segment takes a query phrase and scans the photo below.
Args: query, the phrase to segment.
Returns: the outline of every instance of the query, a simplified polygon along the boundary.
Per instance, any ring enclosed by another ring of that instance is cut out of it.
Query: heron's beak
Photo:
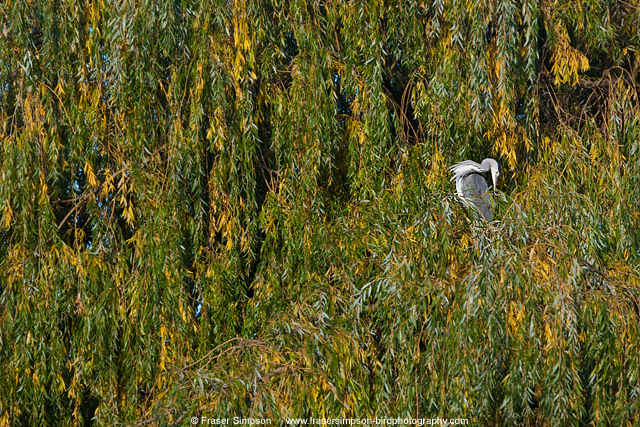
[[[492,171],[493,189],[495,191],[497,191],[498,176],[497,172]]]

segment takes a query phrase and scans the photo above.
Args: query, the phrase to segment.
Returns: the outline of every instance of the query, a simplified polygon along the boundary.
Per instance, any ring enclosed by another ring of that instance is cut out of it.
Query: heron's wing
[[[465,199],[472,201],[478,211],[486,221],[492,221],[492,213],[491,208],[493,205],[493,201],[491,195],[487,193],[488,187],[485,179],[480,173],[471,173],[456,179],[456,185],[459,195]]]
[[[490,207],[493,203],[492,199],[490,195],[484,195],[486,196],[476,198],[473,201],[478,211],[486,221],[492,221],[493,217],[491,207]]]
[[[470,199],[474,199],[480,197],[486,193],[488,189],[487,183],[484,177],[479,173],[471,173],[464,176],[460,177],[457,181],[458,186],[462,193],[461,196]]]
[[[454,175],[453,179],[457,179],[466,175],[474,173],[483,173],[489,171],[479,164],[473,161],[469,160],[465,160],[454,165],[449,168],[449,171],[453,173]]]

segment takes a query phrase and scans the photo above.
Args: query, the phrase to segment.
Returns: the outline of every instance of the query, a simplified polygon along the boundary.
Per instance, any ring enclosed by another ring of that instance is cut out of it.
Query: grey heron
[[[453,173],[456,184],[457,193],[465,205],[473,207],[480,213],[484,220],[489,221],[493,219],[492,209],[494,206],[494,201],[491,195],[487,194],[488,186],[483,174],[490,171],[492,178],[494,191],[497,187],[497,180],[502,170],[502,168],[496,160],[488,158],[483,160],[480,164],[470,160],[466,160],[458,163],[450,167],[449,171]]]

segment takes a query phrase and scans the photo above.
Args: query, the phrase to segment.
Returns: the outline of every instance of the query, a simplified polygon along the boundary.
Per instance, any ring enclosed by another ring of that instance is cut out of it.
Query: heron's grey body
[[[479,164],[469,160],[465,160],[450,167],[449,169],[455,176],[457,194],[465,204],[475,208],[486,221],[491,221],[493,218],[492,209],[496,206],[492,196],[487,193],[488,189],[487,183],[482,173],[491,172],[494,190],[496,189],[497,179],[501,172],[501,168],[497,161],[489,158],[484,160]]]

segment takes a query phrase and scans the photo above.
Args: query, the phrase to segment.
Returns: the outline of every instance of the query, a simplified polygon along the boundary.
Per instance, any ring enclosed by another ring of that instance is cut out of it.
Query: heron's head
[[[502,172],[502,168],[501,166],[496,160],[492,159],[486,159],[481,163],[488,166],[492,176],[493,186],[493,191],[497,190],[497,186],[498,178],[501,174]]]

